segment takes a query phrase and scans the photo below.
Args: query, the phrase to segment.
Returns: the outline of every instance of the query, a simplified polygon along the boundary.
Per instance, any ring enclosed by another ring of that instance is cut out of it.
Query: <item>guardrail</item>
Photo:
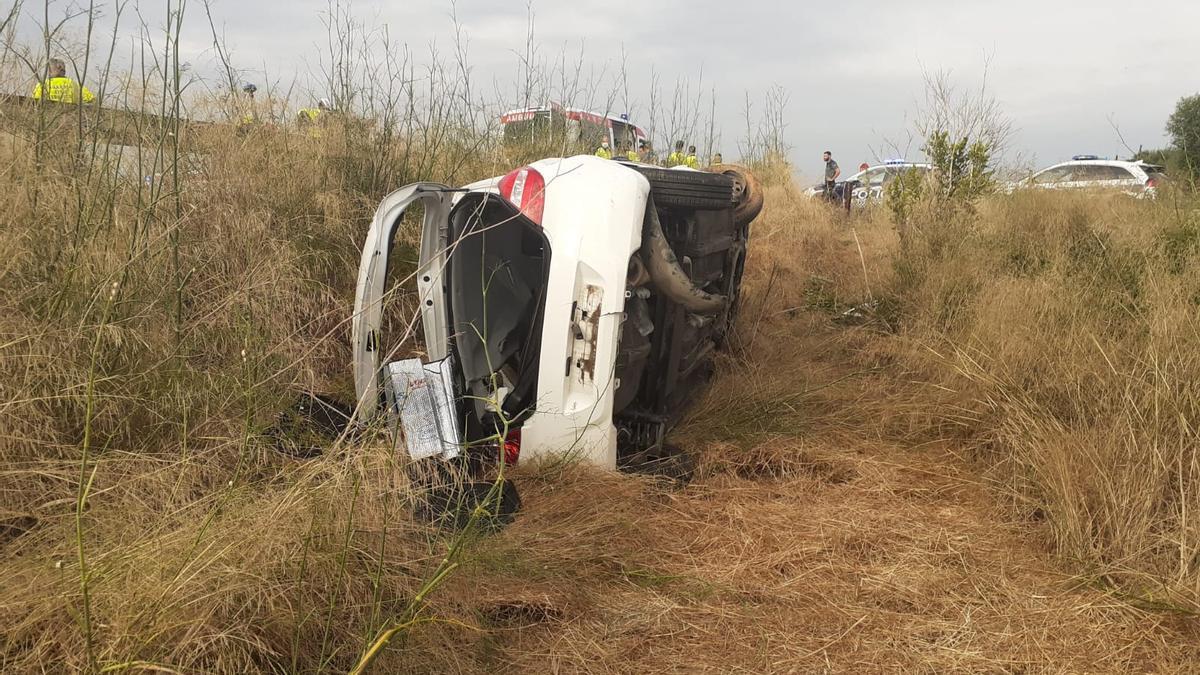
[[[178,119],[145,112],[105,107],[92,103],[81,104],[36,100],[29,96],[14,94],[0,94],[0,126],[34,128],[39,124],[57,127],[78,124],[81,111],[83,126],[114,144],[138,145],[177,131],[182,133],[217,126],[217,123],[196,121],[183,118]]]

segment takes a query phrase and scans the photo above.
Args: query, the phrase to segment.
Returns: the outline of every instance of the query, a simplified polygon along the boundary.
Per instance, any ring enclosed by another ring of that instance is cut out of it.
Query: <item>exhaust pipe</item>
[[[641,255],[653,286],[673,301],[690,311],[703,314],[718,314],[728,306],[728,298],[723,295],[711,294],[695,286],[686,272],[682,269],[674,252],[665,237],[652,197],[647,197],[646,214],[644,219]]]

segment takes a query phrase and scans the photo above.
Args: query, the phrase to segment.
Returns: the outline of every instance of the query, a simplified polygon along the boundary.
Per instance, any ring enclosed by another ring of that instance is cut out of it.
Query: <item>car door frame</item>
[[[424,207],[420,253],[416,276],[426,353],[430,360],[441,360],[448,354],[448,331],[445,294],[446,235],[453,193],[446,185],[430,182],[417,182],[399,189],[386,196],[377,209],[364,244],[357,281],[351,331],[352,363],[360,419],[370,421],[382,410],[383,401],[380,392],[381,353],[383,346],[381,331],[382,311],[390,275],[388,262],[394,243],[396,231],[406,210],[419,201]]]

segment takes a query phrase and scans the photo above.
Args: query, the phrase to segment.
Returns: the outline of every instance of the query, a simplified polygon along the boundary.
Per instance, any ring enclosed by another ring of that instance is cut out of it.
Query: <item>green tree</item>
[[[932,213],[953,219],[964,212],[971,213],[976,199],[994,190],[994,171],[992,167],[992,149],[987,142],[963,135],[954,141],[948,131],[939,129],[931,132],[923,149],[933,168],[928,181],[917,171],[905,172],[889,183],[886,189],[886,202],[890,208],[897,224],[903,226],[908,224],[919,200],[928,200]]]
[[[1174,145],[1180,152],[1184,165],[1191,176],[1196,177],[1200,172],[1200,94],[1180,98],[1173,114],[1168,118],[1166,129],[1171,138]]]
[[[937,129],[928,138],[924,151],[934,168],[934,175],[938,184],[938,192],[935,196],[947,202],[955,202],[969,205],[974,200],[990,191],[993,186],[993,172],[990,166],[992,152],[987,142],[963,136],[953,141],[948,131]]]

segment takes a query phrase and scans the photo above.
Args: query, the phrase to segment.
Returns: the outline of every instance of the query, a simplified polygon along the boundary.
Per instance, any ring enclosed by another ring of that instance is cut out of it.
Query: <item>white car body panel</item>
[[[551,247],[551,262],[544,318],[536,412],[523,424],[521,456],[535,459],[566,454],[615,471],[617,434],[612,422],[615,358],[624,315],[625,287],[630,257],[640,246],[649,182],[639,173],[612,161],[589,156],[579,156],[565,159],[543,160],[530,165],[544,175],[547,185],[542,225]]]
[[[859,207],[864,207],[869,204],[880,203],[884,200],[884,190],[891,177],[901,172],[916,169],[926,173],[932,169],[931,164],[911,162],[901,162],[872,166],[851,176],[846,182],[861,181],[869,174],[875,175],[882,172],[890,177],[882,181],[863,184],[855,188],[851,193],[851,198],[854,204]]]

